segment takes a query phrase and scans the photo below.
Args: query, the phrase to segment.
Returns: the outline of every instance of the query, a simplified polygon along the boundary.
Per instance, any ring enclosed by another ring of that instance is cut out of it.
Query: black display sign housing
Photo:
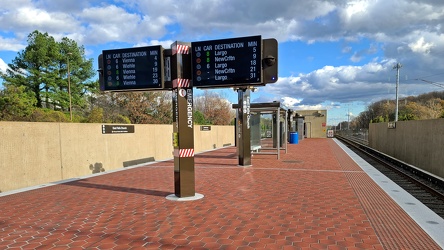
[[[253,85],[262,83],[262,41],[261,36],[247,37],[197,42],[192,42],[192,53],[193,87],[227,87]]]
[[[163,89],[164,85],[163,62],[163,47],[159,45],[157,46],[153,46],[132,48],[112,50],[104,50],[99,58],[101,74],[101,91],[122,91]]]

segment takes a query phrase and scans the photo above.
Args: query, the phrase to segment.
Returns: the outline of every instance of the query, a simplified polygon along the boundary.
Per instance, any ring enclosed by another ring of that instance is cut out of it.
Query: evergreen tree
[[[16,120],[24,120],[33,113],[35,104],[35,100],[31,93],[25,91],[25,86],[16,87],[12,85],[5,85],[3,90],[0,91],[0,120]]]

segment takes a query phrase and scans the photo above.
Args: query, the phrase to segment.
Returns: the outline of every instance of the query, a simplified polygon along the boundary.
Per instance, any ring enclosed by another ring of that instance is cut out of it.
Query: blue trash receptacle
[[[298,144],[298,132],[290,132],[290,144]]]

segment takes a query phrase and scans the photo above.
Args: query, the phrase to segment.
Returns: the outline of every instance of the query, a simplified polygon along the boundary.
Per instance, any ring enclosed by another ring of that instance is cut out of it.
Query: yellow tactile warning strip
[[[398,205],[365,173],[345,172],[345,174],[356,194],[363,208],[385,249],[440,249],[440,247],[406,214],[402,208]],[[358,165],[340,148],[337,145],[333,140],[328,141],[342,168],[349,170],[356,170],[360,169]]]
[[[413,237],[411,233],[417,233],[409,218],[397,215],[404,223],[394,223],[383,217],[390,214],[382,210],[393,209],[394,205],[390,202],[377,203],[384,194],[365,177],[365,173],[348,161],[337,145],[330,143],[330,139],[306,139],[297,144],[288,145],[288,154],[281,154],[281,159],[277,160],[275,155],[254,155],[251,167],[239,167],[235,148],[231,147],[196,155],[196,192],[203,194],[205,198],[194,201],[181,202],[166,200],[166,196],[174,192],[173,161],[162,162],[21,193],[0,197],[0,249],[381,249],[392,247],[406,248],[420,246],[419,242],[427,242],[423,246],[415,249],[433,249],[427,236],[420,232]],[[413,228],[404,229],[406,225]]]

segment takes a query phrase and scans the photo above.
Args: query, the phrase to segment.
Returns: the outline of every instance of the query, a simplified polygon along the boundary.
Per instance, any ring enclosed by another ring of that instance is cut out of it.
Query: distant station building
[[[291,117],[291,130],[298,132],[299,139],[308,138],[327,138],[327,110],[293,110]]]

